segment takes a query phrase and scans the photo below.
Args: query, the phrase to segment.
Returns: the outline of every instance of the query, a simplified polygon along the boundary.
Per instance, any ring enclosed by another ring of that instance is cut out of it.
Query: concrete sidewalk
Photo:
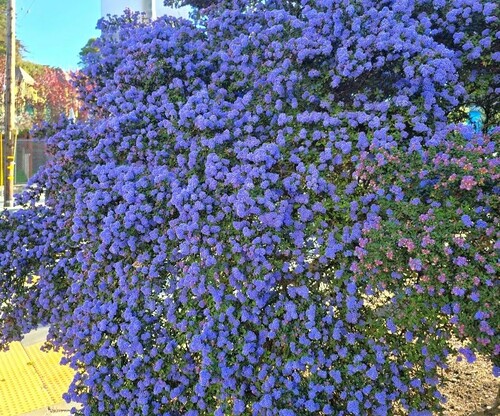
[[[70,404],[64,403],[59,404],[46,407],[27,413],[22,414],[17,416],[44,416],[55,415],[64,416],[71,415],[70,411],[73,406]]]

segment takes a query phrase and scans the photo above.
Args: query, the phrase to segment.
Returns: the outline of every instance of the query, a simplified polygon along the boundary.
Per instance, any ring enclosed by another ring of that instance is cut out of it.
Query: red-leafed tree
[[[63,115],[68,116],[71,109],[76,110],[78,107],[78,103],[76,93],[70,81],[70,75],[61,69],[47,66],[36,66],[32,71],[32,75],[35,80],[35,94],[31,99],[31,104],[34,111],[34,120],[36,124],[42,121],[55,122]]]
[[[51,122],[56,122],[63,115],[68,116],[72,108],[76,112],[79,106],[76,91],[72,85],[70,75],[61,69],[25,61],[19,64],[33,79],[35,83],[28,85],[23,79],[17,79],[16,98],[16,111],[19,123],[18,128],[21,130],[29,130],[35,125],[44,121]],[[5,81],[5,59],[0,58],[0,85],[4,85]],[[3,101],[0,107],[0,115],[3,114]]]

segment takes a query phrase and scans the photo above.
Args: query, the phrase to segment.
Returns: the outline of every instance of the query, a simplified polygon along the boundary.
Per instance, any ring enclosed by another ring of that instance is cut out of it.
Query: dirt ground
[[[444,406],[445,409],[444,416],[500,416],[500,410],[499,396],[500,392],[500,378],[495,378],[492,373],[491,363],[487,361],[479,356],[475,363],[469,364],[465,358],[461,361],[457,362],[456,358],[449,360],[449,368],[445,374],[449,380],[446,385],[439,390],[447,397],[448,401]]]

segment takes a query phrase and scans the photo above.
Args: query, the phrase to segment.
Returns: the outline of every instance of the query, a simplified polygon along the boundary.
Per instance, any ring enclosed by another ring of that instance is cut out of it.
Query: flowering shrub
[[[497,131],[479,135],[451,122],[470,97],[468,88],[480,79],[493,79],[490,71],[476,72],[478,59],[492,70],[498,61],[498,11],[491,2],[473,0],[439,1],[304,0],[300,3],[274,1],[215,4],[201,13],[198,24],[164,17],[150,24],[130,15],[103,24],[103,34],[78,83],[91,117],[87,123],[60,125],[46,132],[53,159],[19,198],[26,209],[1,215],[0,242],[8,250],[0,256],[0,332],[3,345],[41,323],[50,324],[49,347],[62,348],[76,375],[66,398],[82,403],[83,415],[429,415],[440,406],[438,387],[447,356],[453,352],[452,335],[469,343],[461,352],[471,361],[477,351],[490,356],[498,373],[500,347],[498,336],[498,182]],[[495,93],[494,86],[480,90],[485,103]],[[33,205],[45,191],[45,208]]]

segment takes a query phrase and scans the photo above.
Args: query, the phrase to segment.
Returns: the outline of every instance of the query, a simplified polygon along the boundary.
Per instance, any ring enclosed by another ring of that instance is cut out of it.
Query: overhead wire
[[[29,13],[37,0],[32,0],[32,1],[29,7],[26,8],[24,14],[18,17],[18,22],[22,21]]]

